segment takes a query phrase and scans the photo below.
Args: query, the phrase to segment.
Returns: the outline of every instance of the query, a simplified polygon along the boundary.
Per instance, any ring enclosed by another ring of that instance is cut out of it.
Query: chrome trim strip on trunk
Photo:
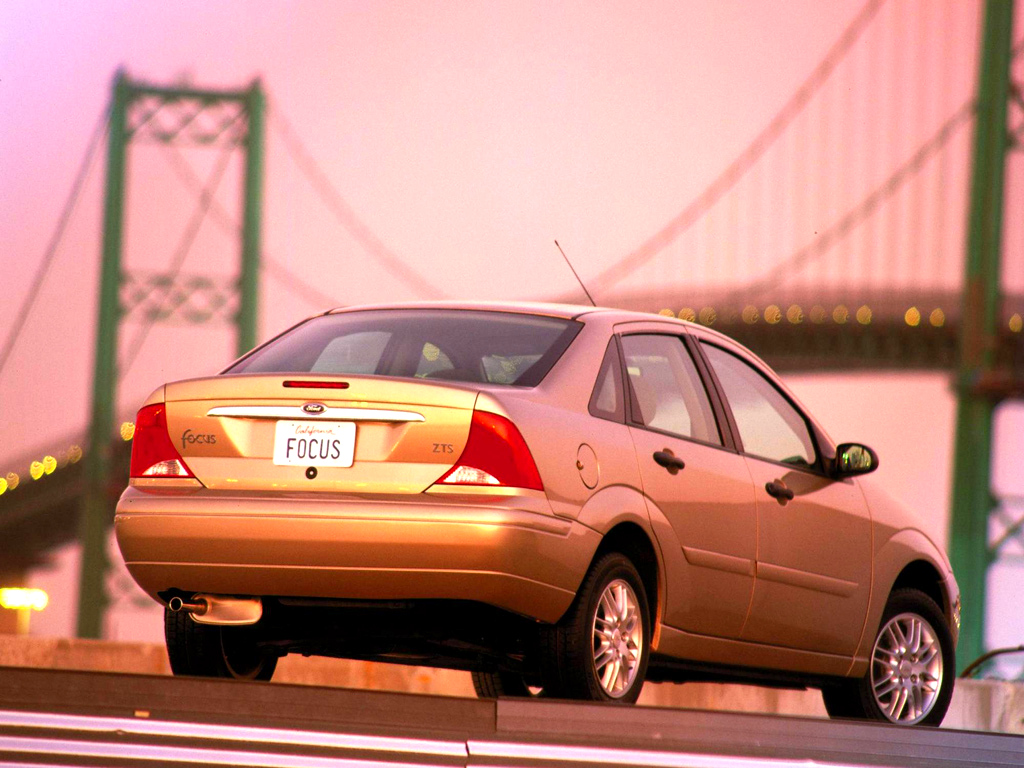
[[[326,407],[321,413],[313,414],[303,411],[301,406],[219,406],[210,409],[206,415],[234,418],[314,420],[370,421],[399,423],[412,422],[425,422],[425,417],[417,412],[381,409],[334,407]]]

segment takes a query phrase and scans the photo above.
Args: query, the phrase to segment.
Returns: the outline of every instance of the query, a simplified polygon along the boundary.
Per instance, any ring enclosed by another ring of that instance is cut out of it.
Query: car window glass
[[[340,370],[355,374],[372,374],[376,372],[381,357],[392,334],[387,332],[371,331],[367,332],[359,332],[335,338],[326,345],[311,367],[313,373],[328,373]]]
[[[622,394],[621,365],[617,347],[613,338],[608,346],[592,394],[589,406],[589,412],[594,416],[619,422],[624,422],[624,406]]]
[[[422,348],[418,365],[416,370],[414,376],[419,377],[426,377],[439,372],[449,370],[455,368],[447,354],[437,346],[430,342],[425,342]]]
[[[497,355],[488,355],[481,358],[487,381],[493,383],[505,384],[515,382],[521,372],[527,369],[540,359],[540,355],[515,355],[511,356]]]
[[[817,462],[814,445],[805,419],[762,374],[738,357],[715,346],[702,342],[702,346],[712,365],[733,413],[746,452],[769,459],[799,466],[812,466]]]
[[[513,312],[446,309],[399,309],[344,312],[314,317],[298,325],[259,348],[231,366],[225,373],[294,373],[305,372],[410,377],[531,387],[539,384],[582,328],[582,323],[569,319]]]
[[[679,338],[665,335],[631,335],[622,337],[622,342],[635,411],[633,419],[652,428],[710,443],[721,445],[721,441],[708,397],[692,359]]]

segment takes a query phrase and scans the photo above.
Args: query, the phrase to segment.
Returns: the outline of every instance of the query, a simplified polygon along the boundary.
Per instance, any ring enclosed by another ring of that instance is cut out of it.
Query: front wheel
[[[886,606],[873,646],[867,674],[861,679],[823,689],[823,699],[830,717],[851,717],[884,721],[901,725],[939,725],[946,714],[952,696],[955,674],[955,655],[952,637],[945,617],[932,599],[917,589],[901,589],[893,592]]]
[[[165,639],[172,673],[176,676],[196,676],[269,681],[276,669],[277,657],[266,653],[258,647],[253,626],[237,626],[223,627],[196,623],[186,612],[173,612],[165,608]]]
[[[635,567],[627,557],[618,553],[608,553],[594,563],[567,614],[548,636],[547,679],[557,681],[552,692],[556,695],[572,698],[634,703],[641,692],[649,659],[651,630],[649,604],[643,583]]]

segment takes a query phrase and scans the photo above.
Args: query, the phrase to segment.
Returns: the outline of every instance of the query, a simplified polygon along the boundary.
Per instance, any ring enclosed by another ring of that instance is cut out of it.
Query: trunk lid
[[[477,393],[471,387],[383,377],[304,374],[226,375],[167,384],[165,394],[169,437],[193,473],[209,489],[285,492],[421,493],[452,467],[466,445]],[[323,385],[347,384],[346,389],[301,387],[303,381]]]

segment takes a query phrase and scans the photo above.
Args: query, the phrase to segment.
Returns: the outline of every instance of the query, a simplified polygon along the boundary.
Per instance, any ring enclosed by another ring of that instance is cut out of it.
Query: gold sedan
[[[302,653],[467,669],[480,696],[556,696],[632,703],[647,680],[727,680],[821,689],[830,715],[937,725],[950,703],[960,596],[947,558],[918,523],[866,476],[879,462],[866,445],[833,442],[762,361],[724,335],[683,321],[615,310],[557,305],[452,303],[348,308],[310,318],[249,353],[217,376],[166,384],[151,395],[137,416],[129,485],[117,506],[116,533],[127,567],[141,587],[164,605],[168,652],[174,674],[269,679],[280,655]]]

